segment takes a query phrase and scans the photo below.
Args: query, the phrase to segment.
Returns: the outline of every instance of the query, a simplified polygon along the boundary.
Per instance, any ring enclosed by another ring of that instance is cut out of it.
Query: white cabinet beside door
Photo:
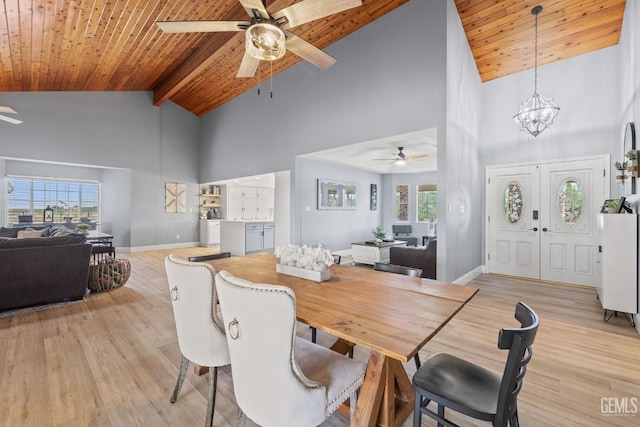
[[[601,276],[597,288],[599,299],[604,309],[633,314],[638,313],[638,214],[598,214],[598,226],[601,238]]]

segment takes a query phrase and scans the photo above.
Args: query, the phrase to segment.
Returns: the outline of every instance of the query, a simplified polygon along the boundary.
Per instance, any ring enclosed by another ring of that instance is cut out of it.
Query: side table
[[[380,243],[370,242],[360,242],[352,243],[352,250],[353,264],[360,263],[373,265],[377,262],[384,263],[389,263],[390,257],[390,248],[393,246],[406,246],[407,242],[403,241],[392,241],[390,242],[384,242]]]

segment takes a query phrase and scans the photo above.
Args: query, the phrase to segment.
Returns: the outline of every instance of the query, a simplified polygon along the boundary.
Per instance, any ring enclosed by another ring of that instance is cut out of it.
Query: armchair
[[[412,228],[410,224],[404,224],[402,225],[392,225],[392,229],[394,240],[405,241],[407,242],[407,246],[417,246],[418,238],[410,235],[412,232]]]

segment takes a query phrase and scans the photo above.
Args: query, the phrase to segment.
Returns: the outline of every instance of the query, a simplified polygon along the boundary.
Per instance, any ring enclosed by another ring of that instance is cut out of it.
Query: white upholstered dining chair
[[[230,364],[230,358],[222,321],[217,313],[217,296],[214,277],[216,271],[209,264],[188,262],[170,254],[165,259],[165,267],[169,285],[179,345],[182,356],[178,378],[173,392],[170,399],[171,403],[175,402],[182,386],[190,361],[201,366],[210,367],[210,376],[209,395],[206,422],[207,427],[212,427],[215,407],[215,399],[217,384],[217,368]]]
[[[279,427],[316,426],[322,422],[350,397],[352,413],[355,406],[357,391],[363,382],[366,365],[324,347],[296,337],[296,300],[293,291],[289,287],[255,283],[236,277],[225,271],[216,274],[216,284],[225,325],[230,354],[234,391],[239,408],[239,425],[244,426],[246,416],[263,427],[275,426]]]

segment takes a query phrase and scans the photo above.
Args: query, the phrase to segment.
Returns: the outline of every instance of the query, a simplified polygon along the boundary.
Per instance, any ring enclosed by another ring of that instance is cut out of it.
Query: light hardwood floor
[[[125,287],[111,292],[89,295],[83,301],[52,307],[0,315],[0,426],[202,426],[206,412],[207,376],[197,377],[190,368],[178,401],[173,405],[168,401],[176,379],[180,357],[163,263],[164,257],[170,252],[185,257],[212,252],[202,247],[168,251],[156,251],[122,255],[132,262],[132,276]],[[594,290],[492,276],[480,276],[472,284],[481,290],[474,298],[420,353],[423,360],[435,352],[446,351],[501,372],[506,353],[496,348],[498,329],[514,325],[513,312],[517,301],[524,301],[538,312],[541,323],[519,404],[520,422],[524,426],[640,426],[640,413],[626,416],[604,416],[601,412],[601,399],[611,397],[640,399],[640,336],[623,318],[615,318],[603,324],[601,310]],[[220,370],[214,426],[234,426],[236,410],[229,367]],[[348,419],[341,414],[334,414],[323,426],[348,426]],[[452,417],[463,425],[488,425],[461,417]],[[369,355],[366,350],[356,347],[354,356],[365,361]],[[330,345],[334,338],[319,332],[319,343]],[[309,327],[299,324],[298,335],[310,337]],[[412,362],[404,365],[410,377],[416,371]],[[423,416],[423,426],[436,425]],[[402,426],[412,425],[409,418]]]

